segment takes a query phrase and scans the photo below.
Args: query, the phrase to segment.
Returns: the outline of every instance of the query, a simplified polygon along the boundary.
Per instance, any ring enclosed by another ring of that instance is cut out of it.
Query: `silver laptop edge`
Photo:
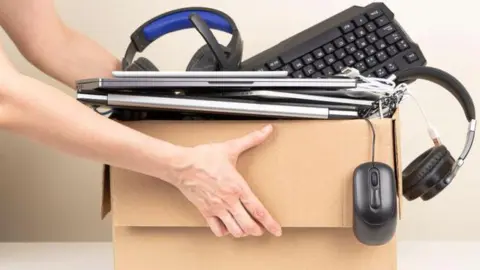
[[[358,82],[353,79],[316,79],[272,78],[258,78],[252,79],[248,78],[230,78],[226,79],[218,78],[144,78],[97,78],[95,79],[87,79],[77,81],[77,89],[84,90],[93,90],[99,88],[120,88],[173,87],[177,88],[188,87],[202,87],[206,88],[219,87],[281,87],[285,88],[288,87],[293,88],[297,87],[324,88],[355,88]]]
[[[163,109],[171,109],[183,111],[214,113],[225,113],[246,115],[303,118],[320,119],[339,118],[358,118],[358,113],[353,110],[331,110],[327,108],[323,108],[302,106],[294,106],[270,104],[247,103],[231,101],[227,101],[194,99],[189,99],[169,97],[158,97],[112,94],[106,96],[78,93],[77,100],[86,103],[92,103],[98,105],[114,106],[138,108]]]
[[[323,96],[304,94],[299,94],[295,93],[278,91],[262,90],[253,90],[249,91],[227,92],[218,93],[218,94],[215,93],[211,95],[214,96],[233,97],[252,96],[274,98],[279,98],[295,100],[300,100],[315,101],[332,103],[339,104],[346,104],[355,105],[372,106],[373,101],[348,98],[327,97]]]
[[[234,78],[243,78],[247,77],[252,78],[279,78],[288,76],[288,71],[265,71],[261,72],[255,71],[113,71],[112,74],[114,77],[121,78],[185,78],[223,78],[227,77]]]

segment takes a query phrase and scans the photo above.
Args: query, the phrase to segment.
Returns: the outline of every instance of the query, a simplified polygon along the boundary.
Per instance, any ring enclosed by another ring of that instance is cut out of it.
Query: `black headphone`
[[[445,145],[437,144],[424,152],[410,163],[403,171],[403,194],[406,199],[413,200],[421,197],[424,201],[429,200],[437,195],[450,184],[463,164],[472,147],[474,141],[476,125],[475,113],[475,109],[473,101],[465,87],[455,78],[447,72],[431,67],[413,67],[397,73],[393,78],[397,85],[411,80],[422,79],[438,84],[450,92],[455,97],[462,107],[468,122],[469,122],[466,142],[463,150],[459,157],[455,160]]]
[[[188,7],[174,10],[160,15],[142,24],[130,37],[131,41],[122,60],[122,69],[126,71],[158,71],[155,65],[143,56],[134,61],[134,57],[137,52],[143,52],[148,45],[159,38],[169,33],[185,29],[194,28],[199,32],[207,44],[203,46],[196,52],[187,66],[187,70],[215,71],[222,70],[234,71],[239,69],[241,63],[243,51],[243,42],[239,30],[231,17],[221,11],[209,8],[199,7]],[[220,45],[210,28],[225,32],[233,35],[227,46]]]

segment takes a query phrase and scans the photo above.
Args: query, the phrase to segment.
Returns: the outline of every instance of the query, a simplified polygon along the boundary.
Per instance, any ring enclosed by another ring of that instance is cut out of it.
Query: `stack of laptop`
[[[351,91],[357,88],[359,82],[355,79],[344,76],[338,76],[302,79],[290,78],[287,73],[282,71],[262,72],[237,71],[233,72],[221,71],[216,72],[204,71],[169,72],[165,71],[114,71],[111,78],[91,78],[77,81],[77,100],[95,108],[102,106],[118,112],[140,113],[156,119],[168,119],[172,117],[207,117],[213,119],[250,119],[254,118],[297,119],[350,119],[361,118],[361,111],[371,108],[373,103],[378,99],[378,95],[365,91]]]

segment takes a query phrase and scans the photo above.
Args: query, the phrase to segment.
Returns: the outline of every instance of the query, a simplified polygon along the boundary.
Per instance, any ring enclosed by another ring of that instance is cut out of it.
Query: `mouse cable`
[[[368,123],[372,132],[372,164],[375,164],[375,149],[376,135],[375,130],[372,123],[371,123],[370,119],[366,118],[365,119]]]

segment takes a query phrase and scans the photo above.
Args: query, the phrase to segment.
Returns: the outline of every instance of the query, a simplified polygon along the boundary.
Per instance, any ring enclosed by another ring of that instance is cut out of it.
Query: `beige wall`
[[[102,241],[110,239],[109,220],[100,221],[100,165],[59,153],[24,139],[0,132],[0,241]],[[370,1],[302,1],[254,0],[234,1],[205,0],[201,1],[106,0],[102,1],[85,0],[81,1],[57,1],[58,10],[67,23],[99,42],[120,58],[123,54],[131,31],[146,20],[165,11],[183,6],[200,5],[220,8],[235,18],[245,41],[244,56],[248,57],[305,28],[354,4],[365,4]],[[475,1],[459,0],[454,2],[438,1],[386,1],[410,35],[419,42],[431,65],[451,71],[470,88],[474,100],[480,105],[480,83],[478,79],[478,61],[480,57],[480,30],[475,20],[478,16]],[[480,221],[478,196],[480,188],[480,180],[476,170],[480,162],[480,147],[478,143],[464,168],[453,185],[443,195],[431,202],[426,203],[420,202],[406,203],[403,220],[400,224],[400,239],[460,240],[480,239]],[[426,82],[418,82],[414,86],[417,96],[430,118],[441,133],[443,139],[456,157],[464,144],[466,126],[461,109],[447,92]],[[158,41],[145,53],[163,70],[184,69],[190,57],[202,43],[200,35],[187,31],[173,34]],[[404,165],[430,145],[419,110],[411,102],[403,106],[402,150]],[[23,72],[59,87],[62,91],[73,92],[47,77],[28,64],[2,32],[1,40],[15,64]],[[428,10],[428,19],[421,10]],[[228,36],[219,35],[224,42]],[[263,15],[254,16],[252,10]],[[456,120],[447,121],[448,116]]]

